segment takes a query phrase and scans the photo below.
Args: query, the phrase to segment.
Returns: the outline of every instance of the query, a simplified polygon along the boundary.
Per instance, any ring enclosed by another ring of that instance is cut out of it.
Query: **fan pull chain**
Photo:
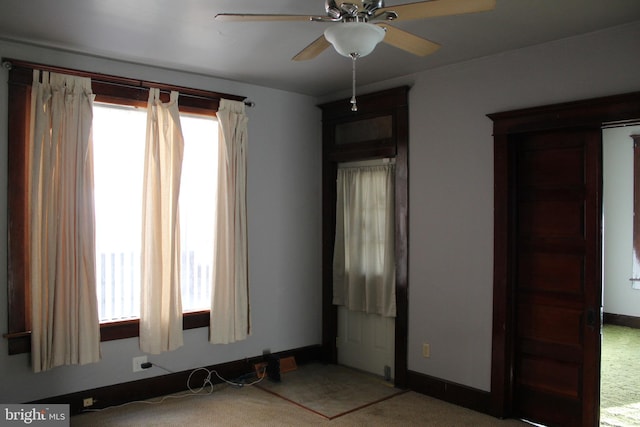
[[[359,55],[354,53],[350,55],[352,59],[352,97],[350,101],[351,105],[351,111],[356,112],[358,111],[357,103],[356,98],[356,61],[359,56]]]

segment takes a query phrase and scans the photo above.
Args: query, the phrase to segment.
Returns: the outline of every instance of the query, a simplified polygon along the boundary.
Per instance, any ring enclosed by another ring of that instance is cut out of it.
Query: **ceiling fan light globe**
[[[385,33],[384,29],[378,26],[372,24],[361,22],[346,22],[333,25],[327,28],[324,33],[325,37],[334,47],[339,54],[348,57],[362,57],[371,53],[374,49],[376,45],[384,39]]]

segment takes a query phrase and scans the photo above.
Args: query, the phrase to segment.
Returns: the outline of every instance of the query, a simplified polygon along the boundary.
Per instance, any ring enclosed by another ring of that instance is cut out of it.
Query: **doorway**
[[[338,364],[338,308],[333,303],[333,255],[336,230],[336,182],[339,163],[389,158],[395,160],[395,230],[394,234],[395,252],[395,276],[396,316],[393,326],[393,379],[396,387],[406,387],[407,379],[408,275],[408,157],[408,86],[360,96],[358,100],[358,112],[351,111],[348,99],[321,105],[323,125],[323,286],[322,296],[323,316],[323,351],[325,362]]]
[[[333,301],[338,307],[337,355],[339,364],[384,377],[389,382],[394,376],[394,330],[396,309],[395,292],[395,257],[394,238],[395,232],[394,205],[395,161],[385,158],[365,161],[340,163],[338,167],[336,231],[334,251]]]
[[[634,139],[631,135],[640,135],[640,125],[606,127],[603,131],[603,305],[604,318],[601,358],[600,420],[602,426],[623,425],[640,425],[640,376],[628,374],[640,370],[640,361],[637,357],[637,353],[640,348],[640,329],[635,328],[640,322],[640,290],[634,289],[630,280],[633,275],[632,255],[633,251],[634,218]]]
[[[496,416],[523,418],[545,425],[590,426],[599,424],[599,404],[601,277],[601,214],[602,152],[601,129],[603,123],[640,118],[640,93],[622,95],[489,115],[494,122],[495,207],[494,240],[494,326],[492,358],[492,411]]]

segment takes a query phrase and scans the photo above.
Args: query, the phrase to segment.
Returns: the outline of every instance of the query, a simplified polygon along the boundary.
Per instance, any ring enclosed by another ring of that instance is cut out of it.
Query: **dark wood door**
[[[513,411],[515,416],[535,422],[555,426],[597,426],[599,408],[600,299],[600,196],[601,134],[599,129],[564,129],[511,135],[510,142],[514,148],[513,214],[515,239],[513,243],[514,275],[514,319],[515,323],[513,376]]]

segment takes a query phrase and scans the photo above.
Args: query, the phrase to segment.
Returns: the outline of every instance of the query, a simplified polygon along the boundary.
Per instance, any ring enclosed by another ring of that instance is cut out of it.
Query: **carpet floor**
[[[520,427],[528,425],[517,420],[502,420],[410,391],[399,390],[379,378],[334,365],[311,365],[302,365],[298,370],[284,374],[281,383],[273,383],[266,380],[255,386],[238,388],[220,384],[215,386],[208,395],[184,393],[83,414],[71,418],[71,426],[111,427],[116,426],[299,426],[306,425],[359,426],[437,426]],[[640,330],[606,324],[603,329],[603,342],[601,360],[601,427],[640,426],[640,339]]]
[[[497,427],[521,427],[527,425],[517,420],[502,420],[414,392],[398,390],[376,377],[370,377],[359,372],[330,365],[302,365],[295,371],[283,374],[282,383],[270,383],[266,380],[257,385],[238,388],[220,384],[215,386],[210,394],[183,394],[142,402],[133,403],[96,412],[89,412],[71,417],[71,426],[111,427],[116,426],[252,426],[311,426],[320,425],[343,426],[378,426]],[[357,388],[362,396],[355,396]],[[338,401],[353,399],[349,402]]]
[[[613,325],[604,325],[601,358],[601,398],[600,425],[608,427],[613,426],[619,427],[634,426],[640,426],[640,329],[634,329],[626,327]]]
[[[263,381],[257,387],[322,416],[328,419],[332,419],[390,398],[405,391],[394,387],[392,383],[385,381],[381,378],[339,365],[326,365],[318,363],[306,365],[301,369],[283,374],[281,382]]]

